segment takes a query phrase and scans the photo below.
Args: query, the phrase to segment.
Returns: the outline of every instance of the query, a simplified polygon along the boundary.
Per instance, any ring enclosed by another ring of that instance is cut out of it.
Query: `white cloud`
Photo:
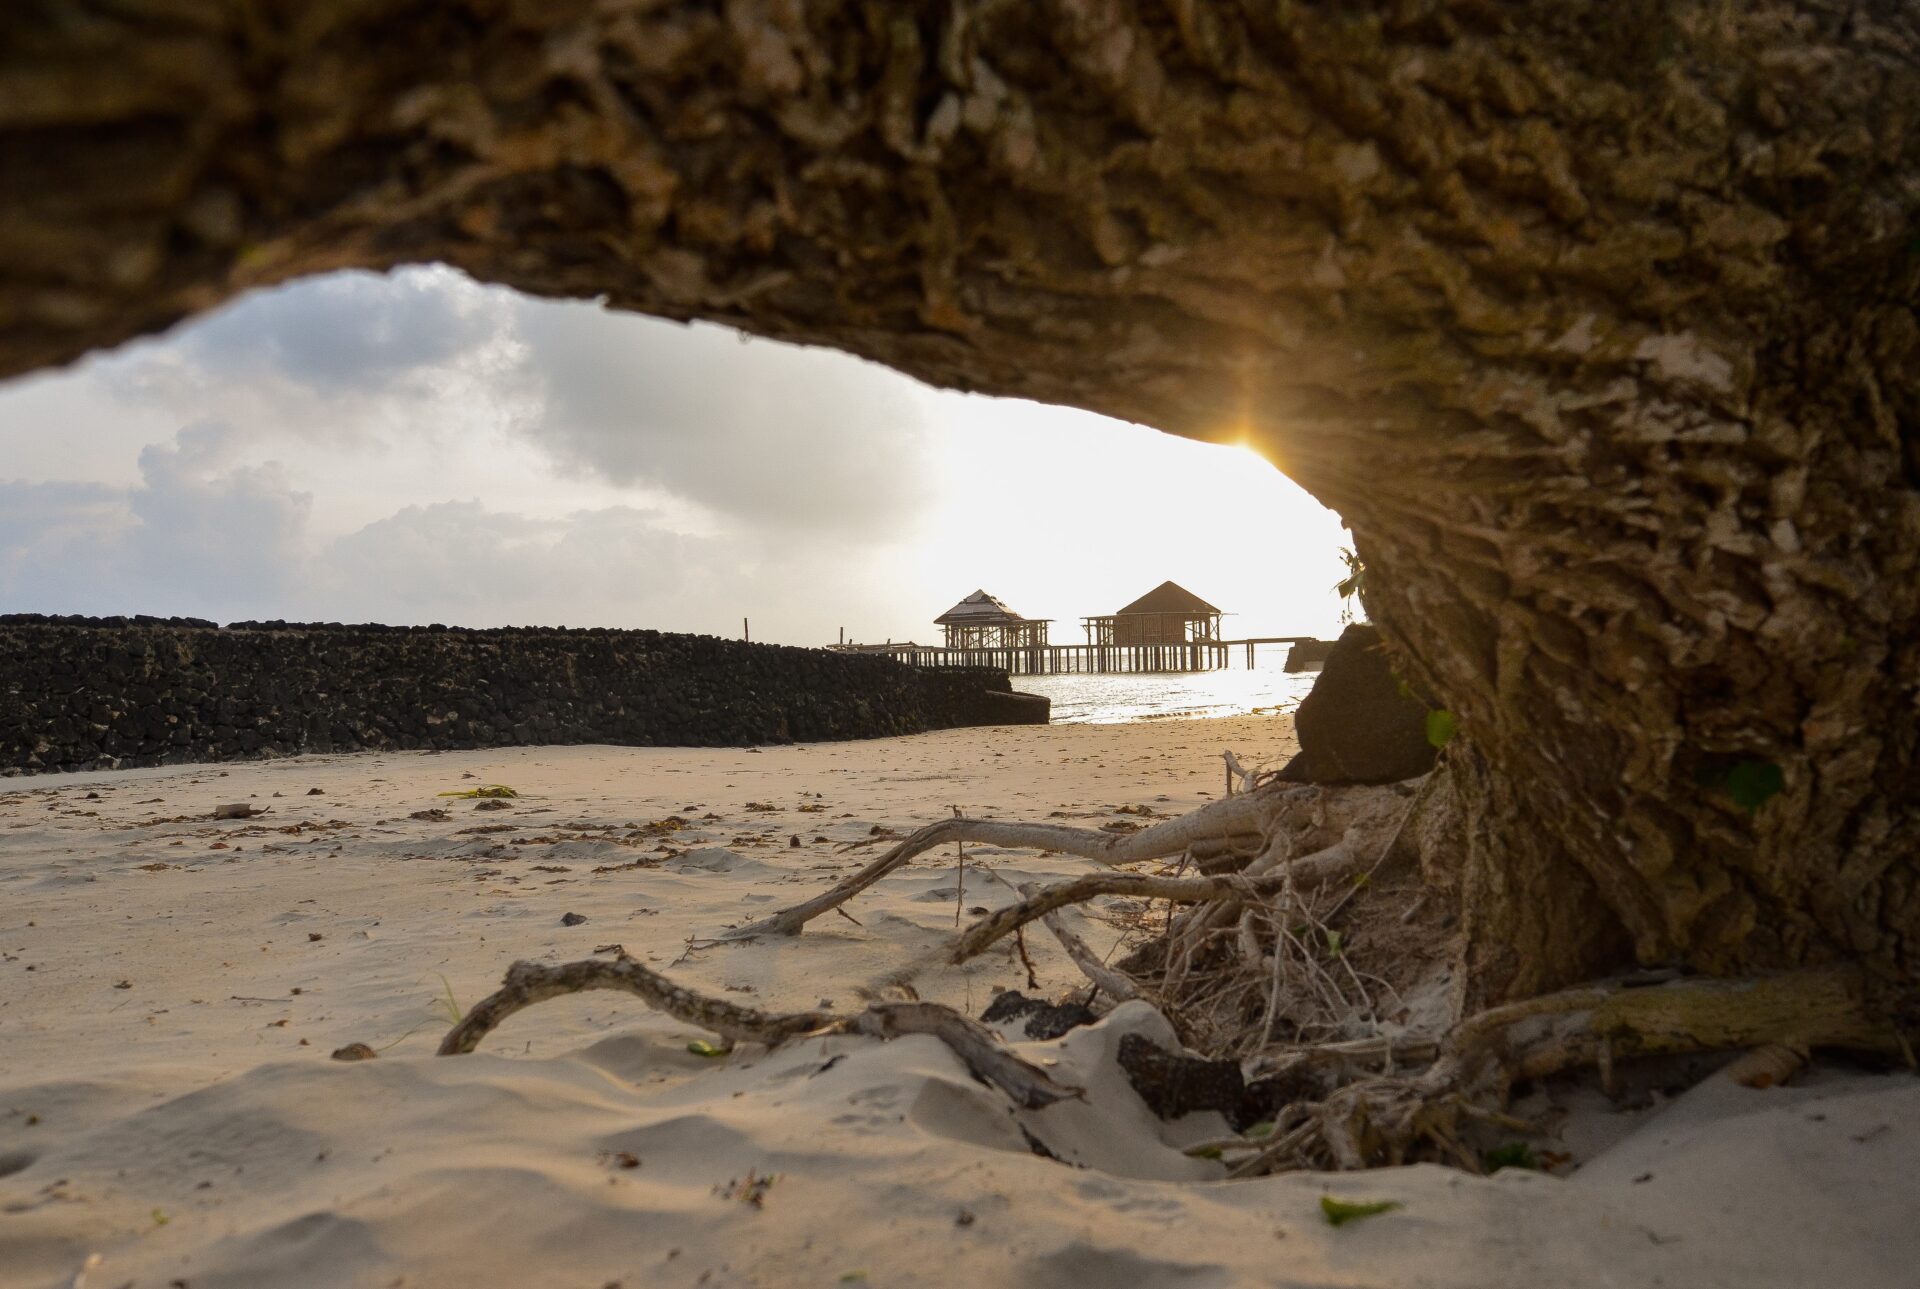
[[[708,326],[687,327],[604,310],[591,304],[522,301],[515,331],[526,350],[524,373],[544,391],[523,430],[562,462],[621,484],[650,483],[748,524],[874,536],[912,521],[930,495],[925,425],[906,378],[833,352],[757,342]]]
[[[655,505],[672,499],[744,527],[831,530],[858,540],[908,528],[930,497],[927,432],[913,385],[904,377],[835,353],[746,340],[732,332],[610,312],[593,303],[544,301],[477,284],[448,269],[425,267],[382,276],[348,272],[252,294],[175,334],[88,365],[91,384],[129,409],[164,410],[177,424],[212,418],[246,428],[251,440],[312,474],[325,452],[413,466],[428,451],[486,491],[498,484],[473,462],[474,449],[541,462],[544,473],[605,494],[641,492]]]
[[[385,275],[347,272],[253,293],[157,341],[138,344],[97,364],[94,379],[128,406],[164,408],[181,421],[212,417],[247,427],[251,436],[363,452],[403,438],[469,438],[475,431],[513,422],[525,411],[507,397],[510,374],[524,359],[512,331],[516,297],[433,267]]]
[[[713,583],[713,569],[699,577],[716,544],[663,530],[648,512],[622,506],[582,512],[557,520],[535,519],[466,501],[408,507],[331,544],[316,561],[315,578],[343,615],[399,622],[437,621],[467,625],[652,625],[656,619],[684,616],[683,594]]]
[[[112,552],[122,547],[124,531],[135,526],[125,489],[92,483],[0,481],[0,605],[24,609],[95,612],[123,587],[101,585],[100,575],[112,567]]]
[[[506,320],[502,293],[488,291],[453,271],[428,267],[384,276],[360,272],[340,273],[257,294],[181,333],[173,349],[182,361],[225,383],[269,376],[328,395],[389,391],[431,392],[431,373],[456,367],[499,341]]]
[[[129,489],[59,482],[6,484],[8,519],[0,528],[0,591],[8,603],[63,611],[211,615],[285,594],[303,558],[303,540],[310,498],[294,489],[278,467],[235,464],[232,456],[236,435],[232,429],[212,422],[184,428],[172,443],[150,445],[139,456],[141,484]]]
[[[768,541],[755,534],[700,536],[673,531],[653,510],[613,505],[550,518],[494,509],[476,500],[416,503],[334,539],[316,540],[309,525],[310,497],[292,486],[280,465],[240,462],[241,438],[229,427],[203,422],[140,452],[141,483],[129,488],[70,482],[0,482],[0,606],[8,610],[205,616],[218,620],[267,619],[646,627],[730,635],[778,587],[808,597],[818,586],[810,571],[836,557],[840,574],[872,585],[870,553],[830,553],[812,539]]]
[[[1326,630],[1334,622],[1337,524],[1273,471],[1247,456],[1060,409],[938,392],[856,359],[485,288],[447,269],[415,269],[384,276],[346,273],[256,294],[170,335],[0,389],[0,610],[496,624],[545,622],[736,633],[747,615],[758,638],[818,643],[845,626],[855,638],[932,638],[931,616],[981,584],[1028,612],[1062,619],[1055,638],[1077,638],[1079,614],[1108,611],[1170,577],[1242,615],[1230,628],[1252,634]]]

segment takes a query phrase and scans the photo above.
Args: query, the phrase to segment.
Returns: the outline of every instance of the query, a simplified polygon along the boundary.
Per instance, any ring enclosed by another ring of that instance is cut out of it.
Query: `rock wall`
[[[486,630],[260,623],[215,624],[193,619],[93,619],[0,614],[0,772],[74,770],[367,749],[466,748],[521,744],[733,745],[878,737],[969,725],[1046,722],[1047,699],[1012,693],[1007,673],[983,669],[920,671],[884,658],[647,631],[513,628]]]

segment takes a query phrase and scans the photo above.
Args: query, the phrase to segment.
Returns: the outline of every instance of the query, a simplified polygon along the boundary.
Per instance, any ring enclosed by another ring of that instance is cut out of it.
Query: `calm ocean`
[[[1264,649],[1254,670],[1237,665],[1229,669],[1195,673],[1165,673],[1017,675],[1012,678],[1015,689],[1051,698],[1053,723],[1102,723],[1229,716],[1269,711],[1291,712],[1311,687],[1318,672],[1288,674],[1284,669],[1285,648]]]

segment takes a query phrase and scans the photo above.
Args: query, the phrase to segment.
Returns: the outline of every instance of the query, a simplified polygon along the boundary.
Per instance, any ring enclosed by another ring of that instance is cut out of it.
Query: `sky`
[[[1082,641],[1081,616],[1111,612],[1170,578],[1226,610],[1228,637],[1336,633],[1339,521],[1248,448],[1201,444],[1071,409],[939,391],[857,358],[486,287],[442,266],[384,274],[339,273],[253,294],[161,336],[0,386],[0,612],[187,615],[214,619],[638,627],[738,636],[746,617],[754,639],[797,644],[938,638],[932,619],[979,587],[1028,616],[1054,619],[1054,642]]]

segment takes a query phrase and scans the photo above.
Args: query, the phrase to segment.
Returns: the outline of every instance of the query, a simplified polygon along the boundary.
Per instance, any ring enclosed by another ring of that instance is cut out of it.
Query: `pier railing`
[[[1305,636],[1136,644],[1053,645],[1012,648],[951,648],[910,643],[829,646],[843,651],[880,654],[920,668],[985,667],[1023,674],[1198,672],[1228,668],[1234,647],[1243,648],[1246,667],[1255,666],[1257,645],[1287,645],[1290,661],[1300,646],[1322,647],[1324,642]]]

